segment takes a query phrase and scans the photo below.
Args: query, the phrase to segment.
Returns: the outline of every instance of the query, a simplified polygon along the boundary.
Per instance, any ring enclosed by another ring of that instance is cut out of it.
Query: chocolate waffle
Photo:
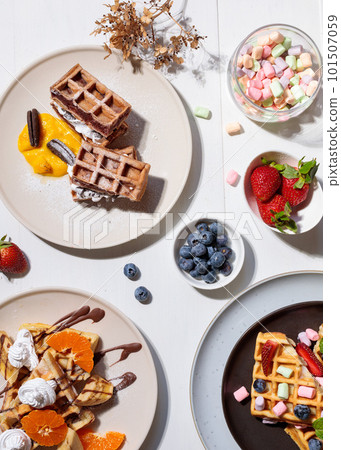
[[[99,193],[110,196],[122,196],[128,198],[133,201],[141,201],[147,185],[150,165],[146,163],[142,162],[111,150],[83,141],[77,156],[75,164],[72,169],[72,173],[71,180],[73,185]]]
[[[251,391],[251,414],[256,417],[286,422],[290,424],[302,424],[311,425],[313,421],[321,417],[321,413],[323,409],[323,393],[308,370],[302,363],[294,348],[287,338],[285,334],[275,332],[273,333],[258,333],[254,356],[255,362],[253,372],[253,381]],[[267,340],[271,340],[279,343],[272,361],[272,365],[270,373],[266,376],[263,371],[262,364],[262,349]],[[309,418],[305,420],[298,419],[294,413],[295,406],[300,404],[309,406],[311,412]],[[298,388],[301,386],[316,388],[316,394],[314,398],[310,399],[298,396]],[[289,397],[286,401],[278,397],[277,392],[279,383],[287,383],[289,387]],[[286,404],[287,410],[284,414],[279,417],[273,412],[273,408],[277,403],[282,401]],[[265,381],[266,385],[266,390],[262,393],[257,393],[253,387],[253,384],[256,379],[261,379]],[[276,372],[280,365],[290,368],[293,372],[289,379]],[[261,395],[265,400],[265,408],[261,411],[256,410],[255,405],[255,399]]]
[[[100,135],[110,141],[113,134],[117,132],[128,116],[131,110],[131,105],[114,92],[109,89],[78,64],[71,69],[55,83],[51,86],[50,90],[54,109],[60,108],[70,114],[75,118]],[[62,118],[65,119],[65,114]]]
[[[314,438],[316,439],[315,429],[309,427],[303,429],[299,429],[292,425],[290,425],[285,428],[285,432],[288,434],[301,450],[309,450],[309,445],[308,443],[310,439]]]

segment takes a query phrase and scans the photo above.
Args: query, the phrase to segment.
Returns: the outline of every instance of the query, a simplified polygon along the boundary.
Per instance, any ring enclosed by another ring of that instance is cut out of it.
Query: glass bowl
[[[229,62],[227,77],[228,88],[235,103],[247,117],[253,120],[261,122],[283,122],[299,115],[309,107],[316,98],[322,83],[322,58],[318,48],[312,39],[302,31],[292,26],[283,24],[272,24],[257,29],[247,36],[240,44],[235,51]],[[267,109],[254,103],[252,100],[247,97],[242,89],[237,76],[237,60],[241,50],[244,45],[249,44],[255,45],[259,36],[266,35],[274,31],[278,31],[285,36],[292,39],[292,46],[298,45],[302,45],[304,50],[310,53],[312,61],[312,69],[315,73],[315,78],[318,82],[317,88],[311,97],[303,103],[299,103],[287,110],[279,110]]]

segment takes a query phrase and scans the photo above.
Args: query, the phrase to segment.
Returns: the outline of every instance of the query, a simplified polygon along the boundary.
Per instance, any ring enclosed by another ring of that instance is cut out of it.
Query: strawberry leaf
[[[298,176],[300,175],[298,170],[291,166],[287,164],[284,164],[284,170],[281,171],[282,176],[288,179],[292,179],[300,177]]]
[[[305,183],[305,179],[300,176],[298,180],[294,185],[294,189],[302,189]]]
[[[308,174],[312,169],[312,168],[316,166],[316,159],[313,159],[313,160],[302,164],[301,167],[299,164],[299,170],[301,174]]]
[[[284,170],[284,165],[278,164],[273,161],[271,162],[267,160],[265,159],[267,158],[262,157],[261,160],[264,165],[268,165],[275,168],[280,172],[283,170]]]
[[[2,237],[0,241],[0,249],[4,249],[12,246],[11,242],[5,240],[7,236],[8,235],[6,235]]]

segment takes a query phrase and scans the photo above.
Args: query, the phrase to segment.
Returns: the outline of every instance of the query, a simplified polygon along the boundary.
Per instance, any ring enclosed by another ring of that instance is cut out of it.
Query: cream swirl
[[[31,440],[27,434],[23,430],[17,429],[11,429],[4,432],[0,435],[0,450],[31,450],[32,447]]]
[[[32,334],[26,329],[22,329],[18,332],[16,340],[13,345],[9,348],[8,357],[10,364],[14,367],[19,369],[25,366],[31,371],[37,367],[39,361],[35,351],[33,339]]]
[[[51,380],[47,381],[41,378],[34,378],[24,383],[20,388],[18,393],[19,399],[21,403],[26,404],[34,408],[39,409],[45,408],[46,406],[53,405],[56,401],[56,396],[55,389],[57,385],[55,381]]]

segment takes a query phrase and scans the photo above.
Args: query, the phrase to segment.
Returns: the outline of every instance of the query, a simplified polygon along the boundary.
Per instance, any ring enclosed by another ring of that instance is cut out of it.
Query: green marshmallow
[[[303,95],[305,96],[300,99],[300,103],[304,103],[305,101],[309,100],[310,97],[309,97],[305,95]]]
[[[292,376],[293,372],[293,370],[287,367],[281,365],[281,366],[278,367],[277,372],[278,373],[282,375],[282,376],[286,378],[290,378]]]
[[[286,56],[285,60],[288,65],[292,70],[296,70],[297,67],[296,58],[294,55],[289,55],[287,56]]]
[[[294,75],[290,80],[290,83],[292,86],[297,85],[299,84],[300,78],[298,74]]]
[[[204,107],[197,106],[194,110],[194,115],[197,117],[201,118],[208,119],[210,115],[210,110],[208,108]]]
[[[282,55],[286,50],[286,48],[281,44],[277,44],[272,50],[272,55],[275,59],[276,58]]]
[[[287,51],[292,45],[292,39],[289,37],[285,37],[284,42],[283,40],[282,44],[285,48]]]
[[[277,394],[280,399],[287,400],[289,397],[289,387],[287,383],[281,383],[278,385],[278,389]]]
[[[302,63],[300,59],[298,59],[296,65],[296,67],[298,71],[302,71],[304,68]]]
[[[300,101],[305,95],[305,94],[301,86],[297,85],[296,85],[291,88],[291,91],[294,97],[297,101]]]
[[[259,62],[257,60],[253,60],[253,65],[251,69],[253,71],[257,72],[259,71],[261,67]]]
[[[280,97],[284,92],[283,88],[281,84],[278,80],[273,80],[270,85],[270,90],[271,88],[272,94],[276,97]]]
[[[285,110],[289,110],[290,108],[286,105],[278,109],[281,111]]]
[[[273,102],[273,101],[272,97],[271,97],[267,99],[262,102],[262,105],[267,108],[268,107],[272,106]]]

